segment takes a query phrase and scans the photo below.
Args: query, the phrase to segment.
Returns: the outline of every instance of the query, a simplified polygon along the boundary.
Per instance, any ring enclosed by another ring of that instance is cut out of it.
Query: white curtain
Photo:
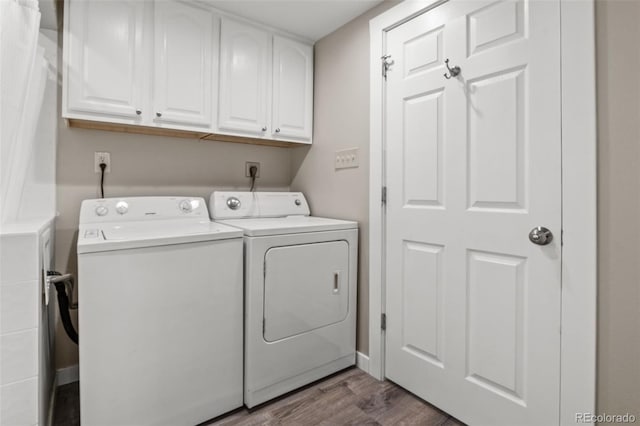
[[[27,167],[32,150],[33,132],[36,126],[44,88],[44,79],[42,63],[42,52],[38,55],[38,40],[40,17],[37,0],[0,0],[0,190],[0,223],[8,223],[16,220]]]

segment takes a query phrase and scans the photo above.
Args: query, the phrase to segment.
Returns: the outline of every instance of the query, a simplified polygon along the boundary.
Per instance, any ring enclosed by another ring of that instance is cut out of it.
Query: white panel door
[[[168,122],[209,127],[212,121],[212,88],[214,76],[213,61],[215,50],[214,38],[218,23],[212,11],[190,4],[171,1],[155,2],[155,26],[154,69],[155,73],[154,84],[154,119],[158,122]]]
[[[464,422],[475,425],[551,425],[559,422],[561,253],[561,177],[559,1],[496,0],[452,0],[388,32],[387,52],[395,62],[389,70],[386,85],[386,169],[388,190],[386,252],[386,376]],[[528,232],[537,225],[549,228],[556,236],[548,246],[530,243]],[[457,78],[446,79],[444,60],[462,68]]]
[[[218,127],[223,130],[236,131],[257,136],[267,135],[268,130],[268,122],[267,109],[269,100],[270,62],[270,35],[266,32],[227,18],[223,18],[221,24],[220,59],[219,99],[219,114]]]
[[[273,91],[272,124],[271,132],[274,138],[289,138],[311,142],[312,132],[313,96],[313,47],[299,42],[274,35],[273,42]]]
[[[144,2],[116,1],[73,1],[66,4],[70,9],[68,48],[68,95],[67,107],[70,112],[88,112],[134,118],[139,118],[141,112],[144,57],[142,47],[142,27]]]

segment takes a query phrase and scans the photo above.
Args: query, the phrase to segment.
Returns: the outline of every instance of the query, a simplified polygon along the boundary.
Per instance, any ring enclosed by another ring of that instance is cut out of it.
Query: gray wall
[[[313,213],[322,216],[354,220],[359,222],[358,324],[357,345],[359,352],[368,353],[369,284],[368,279],[369,258],[368,254],[369,128],[369,20],[399,2],[387,1],[317,42],[315,46],[314,107],[314,144],[309,148],[295,148],[292,154],[292,190],[303,191],[309,199]],[[360,168],[334,170],[335,151],[358,147]]]
[[[634,413],[640,420],[640,36],[640,2],[625,0],[598,0],[596,4],[596,36],[599,155],[598,184],[599,267],[598,372],[598,411],[609,413]]]
[[[99,197],[99,175],[93,172],[94,151],[106,151],[111,153],[111,173],[105,176],[105,197],[152,195],[183,195],[208,197],[212,189],[249,189],[249,179],[244,177],[245,161],[261,162],[261,171],[257,183],[257,190],[288,190],[290,179],[290,149],[219,142],[109,132],[69,128],[62,122],[59,127],[59,136],[57,160],[57,204],[59,215],[56,224],[56,270],[76,273],[76,246],[79,209],[82,200]],[[57,369],[78,363],[77,346],[70,342],[60,324],[58,328],[56,358]],[[73,322],[77,325],[77,318],[74,311]]]

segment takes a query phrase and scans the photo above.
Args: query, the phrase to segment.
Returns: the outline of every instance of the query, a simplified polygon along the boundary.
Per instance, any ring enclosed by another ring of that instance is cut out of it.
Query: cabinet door
[[[269,81],[270,38],[268,33],[223,17],[221,25],[220,83],[219,90],[219,116],[218,127],[222,130],[235,131],[260,136],[264,135],[268,130],[267,112],[269,91],[268,86]]]
[[[155,122],[169,122],[210,127],[212,119],[212,84],[214,76],[213,68],[214,44],[214,26],[218,25],[212,12],[194,5],[169,1],[155,2],[154,66],[153,113]]]
[[[66,28],[66,50],[65,55],[67,62],[66,76],[67,82],[67,113],[84,112],[134,118],[138,119],[141,113],[143,68],[142,38],[143,2],[115,0],[117,1],[69,1],[65,6],[70,8]]]
[[[313,79],[313,47],[308,45],[274,35],[273,44],[273,86],[272,135],[276,138],[286,139],[290,138],[303,141],[311,141],[312,133]]]

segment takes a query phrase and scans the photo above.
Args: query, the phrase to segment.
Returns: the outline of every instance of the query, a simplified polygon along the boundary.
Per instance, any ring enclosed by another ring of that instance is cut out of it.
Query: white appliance
[[[245,339],[244,402],[249,408],[347,367],[355,363],[356,288],[357,278],[357,223],[309,216],[309,208],[303,193],[247,192],[213,192],[210,199],[210,211],[215,221],[243,229],[245,252]]]
[[[242,231],[210,221],[205,201],[201,198],[167,197],[139,197],[131,198],[84,200],[81,207],[77,250],[79,279],[78,288],[81,424],[88,425],[194,425],[242,406]]]

